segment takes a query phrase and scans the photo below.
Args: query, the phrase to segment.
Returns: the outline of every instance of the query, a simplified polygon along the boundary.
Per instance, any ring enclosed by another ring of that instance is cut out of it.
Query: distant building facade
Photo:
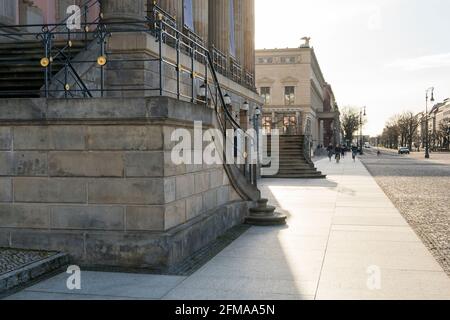
[[[298,48],[256,50],[256,85],[264,102],[262,125],[267,132],[273,129],[279,129],[282,135],[305,135],[311,137],[314,148],[320,145],[326,145],[330,143],[336,144],[340,142],[340,134],[339,111],[332,88],[325,80],[313,49],[306,44]]]
[[[428,136],[430,150],[448,150],[450,143],[450,97],[441,102],[436,104],[429,111],[427,116],[425,112],[421,112],[416,115],[418,119],[418,125],[415,146],[417,148],[426,148],[426,140]],[[428,135],[426,134],[427,130],[427,120],[428,122]]]

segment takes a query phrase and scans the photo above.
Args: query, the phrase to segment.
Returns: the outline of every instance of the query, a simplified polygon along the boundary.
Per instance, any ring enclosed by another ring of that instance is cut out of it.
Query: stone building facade
[[[67,99],[27,98],[1,99],[0,105],[0,247],[63,251],[69,253],[74,262],[84,266],[99,266],[169,270],[234,226],[243,222],[248,210],[260,196],[260,192],[232,165],[187,164],[174,165],[170,156],[175,143],[171,138],[176,129],[186,130],[194,135],[194,121],[202,121],[202,132],[212,128],[219,128],[219,118],[213,103],[194,103],[193,97],[177,96],[170,92],[179,84],[182,93],[198,95],[203,81],[194,81],[194,88],[189,74],[178,80],[173,69],[168,67],[160,70],[153,60],[161,50],[164,60],[213,83],[211,73],[205,74],[203,61],[193,61],[187,54],[178,52],[170,43],[158,43],[154,34],[137,29],[121,33],[120,28],[140,25],[147,15],[150,2],[145,0],[101,0],[98,9],[105,23],[111,23],[113,32],[107,43],[107,58],[113,61],[104,65],[104,79],[107,90],[104,97],[94,93],[92,98]],[[217,75],[220,88],[231,97],[232,111],[243,127],[251,125],[256,110],[262,103],[254,85],[254,0],[206,0],[190,1],[164,0],[157,3],[176,24],[176,28],[188,36],[191,32],[209,48],[224,57],[225,68]],[[75,66],[81,78],[92,89],[99,86],[98,43],[94,41],[73,59],[83,61]],[[26,1],[27,5],[38,8],[45,24],[61,18],[63,1]],[[10,25],[19,21],[21,6],[16,6],[16,1],[0,0],[0,14],[16,10],[18,20],[1,18],[1,23]],[[164,79],[164,90],[162,96],[151,90],[160,76]],[[57,87],[64,75],[59,72],[53,85]],[[120,56],[124,64],[115,61],[111,56]],[[66,83],[69,89],[73,83]]]
[[[256,84],[260,94],[265,101],[262,126],[267,130],[278,128],[283,135],[306,135],[311,136],[315,147],[329,143],[340,143],[339,112],[332,88],[325,80],[313,49],[307,45],[299,48],[256,50]]]
[[[435,105],[433,107],[429,112],[428,119],[428,125],[430,144],[430,148],[435,151],[439,150],[448,149],[449,145],[450,132],[445,132],[445,129],[450,127],[450,97],[442,102]]]

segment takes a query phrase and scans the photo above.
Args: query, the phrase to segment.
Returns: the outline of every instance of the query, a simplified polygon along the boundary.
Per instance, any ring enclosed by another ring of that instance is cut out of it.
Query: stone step
[[[266,176],[262,177],[265,178],[286,179],[325,179],[326,177],[325,175],[319,174],[292,174],[288,175],[282,174],[278,174],[280,175],[270,176]]]
[[[272,164],[278,164],[279,167],[286,168],[313,168],[315,167],[311,164],[305,162],[289,163],[282,163],[272,162]]]
[[[292,166],[288,167],[284,166],[279,166],[279,170],[282,171],[309,171],[313,170],[314,172],[316,169],[317,168],[310,166],[305,167],[295,166],[297,167]]]
[[[289,166],[283,165],[278,165],[278,166],[280,170],[315,170],[314,166],[310,165],[287,165]],[[271,164],[273,165],[277,165],[276,163]]]
[[[41,41],[17,41],[10,43],[0,43],[0,97],[16,98],[19,97],[40,97],[39,89],[44,85],[44,69],[40,64],[40,60],[44,54]],[[84,49],[84,42],[77,40],[73,40],[71,48],[65,51],[66,55],[74,57]],[[53,75],[59,72],[65,65],[57,58],[52,64],[52,71]],[[54,47],[60,49],[67,46],[67,41],[54,41]],[[56,52],[51,53],[56,55]]]
[[[271,206],[266,206],[264,207],[258,207],[252,208],[249,210],[251,214],[260,215],[269,215],[273,214],[276,209],[275,207]]]
[[[0,45],[0,50],[14,50],[23,49],[27,51],[31,49],[39,49],[43,51],[43,46],[41,41],[16,41],[12,42],[1,42]],[[72,47],[74,48],[78,47],[79,48],[83,48],[85,43],[81,40],[72,40]],[[59,40],[57,40],[52,42],[55,47],[63,47],[67,45],[67,41]]]
[[[27,87],[40,88],[42,85],[42,79],[36,79],[20,80],[15,79],[11,80],[0,80],[0,90],[10,90],[15,88],[19,89],[24,87],[27,88]]]
[[[245,221],[247,225],[248,224],[258,226],[266,226],[281,225],[285,225],[287,217],[286,216],[281,214],[275,213],[274,215],[270,216],[252,216],[246,217]]]
[[[322,176],[322,174],[317,172],[318,171],[306,171],[304,172],[298,171],[294,172],[279,172],[275,175],[278,177],[279,176],[291,176],[295,177],[302,176],[302,177],[307,176]]]
[[[295,146],[302,147],[303,145],[304,144],[296,141],[295,143],[294,141],[292,142],[284,142],[280,141],[278,144],[278,145],[283,146]],[[267,145],[272,145],[272,143],[270,142],[268,142]]]

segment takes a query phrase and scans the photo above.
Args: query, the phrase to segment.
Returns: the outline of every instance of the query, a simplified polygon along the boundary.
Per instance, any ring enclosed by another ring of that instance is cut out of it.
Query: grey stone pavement
[[[213,299],[311,299],[450,299],[450,280],[428,250],[359,161],[355,163],[349,157],[339,164],[331,163],[327,159],[318,161],[318,168],[329,176],[324,180],[263,180],[261,186],[264,196],[289,216],[288,227],[253,227],[190,277],[82,272],[82,291],[69,291],[66,287],[67,274],[61,274],[9,297],[9,299],[175,299],[180,300]]]
[[[379,185],[412,227],[450,277],[450,192],[450,153],[432,153],[431,159],[426,160],[423,153],[413,153],[409,155],[398,155],[397,151],[383,150],[382,156],[378,157],[375,149],[366,151],[363,162]]]

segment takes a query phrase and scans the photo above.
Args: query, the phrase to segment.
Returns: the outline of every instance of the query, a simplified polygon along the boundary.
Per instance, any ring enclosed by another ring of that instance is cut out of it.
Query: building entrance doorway
[[[277,117],[277,127],[280,131],[280,134],[285,135],[295,135],[298,133],[297,126],[297,118],[295,114],[278,114]]]

